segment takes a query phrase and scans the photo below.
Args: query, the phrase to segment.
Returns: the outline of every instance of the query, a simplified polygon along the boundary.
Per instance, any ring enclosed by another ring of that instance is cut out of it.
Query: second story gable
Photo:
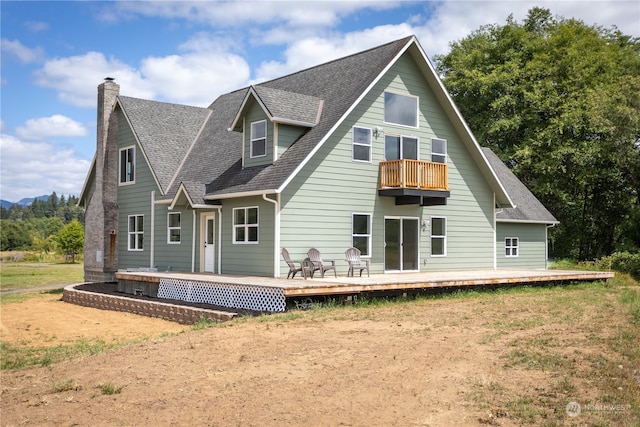
[[[310,128],[314,127],[318,122],[322,113],[323,101],[316,97],[272,88],[265,86],[251,86],[248,91],[232,124],[230,130],[242,133],[242,167],[260,166],[274,163],[286,149],[292,145],[296,140]]]

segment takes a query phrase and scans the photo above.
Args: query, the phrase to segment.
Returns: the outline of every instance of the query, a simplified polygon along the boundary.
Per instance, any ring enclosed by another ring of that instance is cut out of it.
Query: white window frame
[[[266,120],[261,120],[259,121],[251,122],[250,127],[250,158],[266,157],[267,153],[267,124]],[[264,129],[264,137],[254,138],[254,125],[256,126],[263,123]],[[264,141],[264,154],[254,154],[254,144],[259,141]]]
[[[431,257],[447,257],[447,232],[448,222],[446,217],[436,216],[432,216],[430,219],[430,251]],[[434,229],[433,224],[435,219],[440,219],[444,220],[444,235],[434,235],[433,231]],[[441,239],[443,242],[443,254],[433,254],[433,239]]]
[[[128,251],[144,251],[144,215],[139,214],[137,215],[129,215],[127,223],[128,229]],[[142,230],[137,229],[139,223],[138,218],[141,218],[142,222]],[[134,230],[131,229],[131,221],[132,217],[134,220]],[[139,238],[141,235],[141,239]]]
[[[438,138],[431,138],[431,162],[447,164],[447,141],[446,139]],[[437,152],[434,150],[434,141],[439,141],[443,142],[444,147],[444,151],[443,153]],[[442,157],[444,161],[434,160],[434,156],[441,157]]]
[[[135,146],[130,146],[119,149],[119,156],[118,179],[119,185],[129,185],[135,183]],[[129,174],[125,169],[127,165],[131,165],[131,171]],[[123,163],[123,153],[126,157],[126,159]]]
[[[233,208],[232,215],[232,240],[233,244],[259,244],[259,206],[248,206],[246,207]],[[248,213],[250,209],[256,209],[256,223],[248,223],[246,222],[249,216]],[[241,224],[236,224],[236,212],[240,210],[244,210],[244,214],[245,222]],[[254,228],[256,229],[256,241],[248,241],[249,233],[249,229]],[[244,229],[244,240],[237,240],[237,229]]]
[[[383,95],[384,115],[384,123],[397,126],[401,126],[415,129],[419,129],[419,98],[420,97],[404,93],[400,93],[391,91],[385,91]],[[387,117],[387,95],[399,96],[416,100],[415,101],[415,125],[400,123],[388,120],[391,119]]]
[[[167,244],[181,244],[181,212],[168,212],[167,217]],[[171,220],[172,216],[177,216],[178,220],[178,226],[171,226]],[[171,240],[172,232],[177,230],[178,234],[177,233],[178,240]]]
[[[519,249],[519,237],[505,237],[505,258],[514,258],[519,257],[520,250]]]
[[[412,160],[420,160],[420,138],[416,136],[406,135],[399,135],[391,134],[389,135],[385,135],[384,148],[384,157],[385,161],[394,160],[402,160],[407,159],[404,154],[404,139],[412,139],[416,141],[416,157],[418,158]],[[387,138],[399,138],[399,148],[398,146],[399,154],[399,159],[387,159],[386,155],[387,153]]]
[[[366,254],[362,253],[362,258],[371,258],[371,254],[372,240],[371,236],[372,222],[372,214],[368,213],[352,213],[352,246],[355,247],[354,240],[356,238],[367,238],[367,249]],[[354,228],[355,222],[355,216],[367,216],[367,234],[357,233]]]
[[[352,131],[352,161],[356,162],[371,163],[372,161],[372,137],[373,133],[371,128],[367,128],[358,126],[353,126]],[[368,159],[365,160],[356,158],[356,147],[364,147],[368,148]],[[364,131],[368,131],[368,142],[364,143],[360,141],[356,141],[356,129]]]

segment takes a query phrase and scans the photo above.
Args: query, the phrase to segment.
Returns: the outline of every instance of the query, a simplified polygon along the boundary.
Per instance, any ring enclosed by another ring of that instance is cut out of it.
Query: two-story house
[[[283,246],[296,258],[303,258],[310,247],[319,248],[324,258],[337,260],[338,273],[346,273],[345,250],[355,245],[370,262],[372,273],[546,267],[548,227],[558,222],[492,152],[481,148],[455,106],[416,38],[410,36],[366,51],[220,96],[207,109],[120,96],[118,85],[110,78],[98,87],[98,118],[97,151],[80,198],[86,209],[85,274],[88,281],[111,281],[118,270],[146,267],[162,270],[283,277],[289,270],[280,254]]]

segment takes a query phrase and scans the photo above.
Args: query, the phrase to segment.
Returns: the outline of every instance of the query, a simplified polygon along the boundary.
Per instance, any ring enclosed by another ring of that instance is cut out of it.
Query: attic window
[[[417,97],[398,94],[389,92],[384,92],[384,119],[385,123],[407,126],[417,128],[418,126],[418,99]]]
[[[266,132],[267,128],[266,123],[266,119],[261,121],[251,123],[251,133],[250,156],[252,158],[257,157],[261,157],[266,155]]]

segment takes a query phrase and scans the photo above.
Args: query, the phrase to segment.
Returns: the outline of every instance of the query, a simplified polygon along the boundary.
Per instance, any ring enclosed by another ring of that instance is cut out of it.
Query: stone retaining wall
[[[236,313],[205,309],[196,307],[182,306],[166,303],[90,292],[75,289],[75,285],[71,285],[64,288],[62,300],[66,302],[82,306],[96,308],[104,310],[120,311],[125,312],[172,321],[182,324],[195,324],[203,318],[209,321],[216,321],[220,322],[230,320],[238,314]]]

